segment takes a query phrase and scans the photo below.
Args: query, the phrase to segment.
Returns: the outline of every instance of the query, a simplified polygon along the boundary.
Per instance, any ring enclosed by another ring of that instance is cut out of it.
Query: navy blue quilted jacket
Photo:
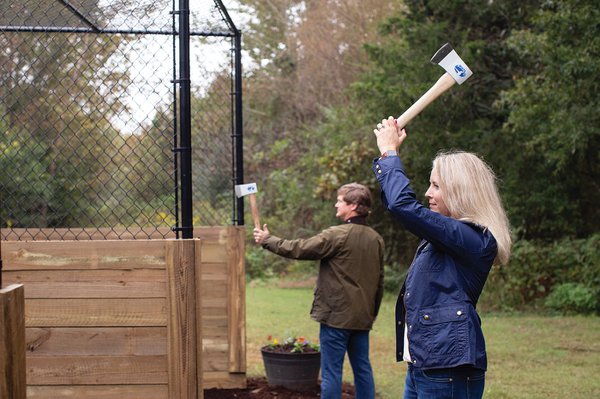
[[[398,219],[407,229],[422,239],[398,298],[396,306],[396,354],[398,362],[403,359],[403,343],[405,322],[408,329],[409,353],[414,367],[420,369],[448,368],[463,365],[470,365],[485,370],[487,366],[486,349],[479,316],[476,311],[476,305],[497,253],[496,240],[488,230],[476,225],[445,216],[432,211],[418,202],[405,173],[400,157],[392,156],[374,160],[373,169],[381,186],[383,202],[394,218]]]

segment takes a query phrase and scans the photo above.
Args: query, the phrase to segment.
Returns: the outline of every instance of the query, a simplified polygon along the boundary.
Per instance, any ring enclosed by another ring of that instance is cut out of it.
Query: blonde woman
[[[435,158],[430,177],[430,185],[425,195],[429,203],[429,209],[418,202],[411,188],[398,152],[402,142],[407,138],[405,129],[398,129],[392,117],[379,123],[375,132],[381,157],[374,161],[373,170],[381,186],[383,202],[394,218],[398,219],[407,229],[422,239],[398,298],[396,306],[396,360],[409,362],[403,399],[482,398],[487,364],[485,345],[476,305],[493,264],[505,264],[510,256],[511,241],[508,221],[499,197],[494,174],[487,164],[474,154],[463,152],[442,153]]]

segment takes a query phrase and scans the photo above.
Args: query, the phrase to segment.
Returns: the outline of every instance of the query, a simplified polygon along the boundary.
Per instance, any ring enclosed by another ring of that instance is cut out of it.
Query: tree
[[[598,231],[597,222],[600,218],[600,211],[595,204],[600,192],[600,166],[598,161],[600,152],[600,84],[597,79],[600,74],[600,14],[596,2],[589,0],[564,0],[545,3],[533,20],[532,28],[518,31],[508,40],[508,44],[530,67],[515,74],[515,87],[504,93],[499,105],[510,112],[504,131],[513,151],[520,156],[513,158],[507,190],[510,209],[520,237],[528,239],[559,239],[566,236],[581,238]]]
[[[382,0],[344,1],[291,1],[274,2],[254,0],[244,0],[243,4],[251,8],[255,19],[244,32],[244,47],[257,65],[248,71],[244,89],[245,107],[245,153],[253,155],[248,159],[246,171],[249,176],[267,190],[263,198],[269,198],[263,206],[275,209],[277,197],[304,204],[313,200],[304,193],[300,198],[289,198],[288,184],[277,187],[272,184],[274,171],[293,167],[314,169],[314,162],[301,162],[306,154],[320,153],[323,143],[329,139],[325,136],[316,138],[309,136],[311,129],[324,119],[328,108],[347,104],[350,98],[346,88],[361,74],[365,72],[367,57],[362,48],[363,43],[377,38],[377,25],[383,17],[401,3]],[[297,205],[293,225],[308,223],[303,213],[313,212]],[[305,179],[302,184],[309,188],[315,186]],[[320,226],[326,221],[321,221],[316,224]]]
[[[403,146],[403,158],[416,193],[421,196],[427,188],[432,159],[439,150],[461,149],[478,153],[491,163],[495,170],[502,172],[505,159],[513,154],[501,151],[505,142],[501,130],[507,111],[493,107],[503,90],[513,85],[512,72],[515,67],[520,67],[519,60],[504,43],[513,30],[527,26],[536,8],[537,2],[508,1],[504,2],[414,1],[406,1],[407,9],[393,14],[382,23],[380,43],[367,44],[366,49],[372,61],[369,72],[351,87],[356,96],[350,107],[354,113],[352,128],[344,128],[348,116],[346,112],[330,113],[335,116],[328,122],[330,132],[339,132],[348,144],[339,152],[347,153],[357,146],[365,155],[359,162],[369,164],[376,146],[371,132],[377,122],[391,115],[398,116],[416,100],[444,73],[442,69],[429,63],[430,58],[443,43],[450,42],[474,71],[474,76],[462,86],[453,88],[431,105],[407,127],[409,138]],[[373,215],[373,223],[385,238],[389,263],[400,262],[405,268],[410,263],[416,242],[402,227],[389,223],[389,217],[379,205]],[[341,158],[329,160],[329,169],[336,170],[336,180],[365,180],[364,174],[372,171],[361,169],[360,174],[353,172],[356,168]],[[376,191],[378,185],[373,181],[372,186]]]
[[[1,133],[6,141],[18,146],[21,151],[12,153],[13,158],[4,171],[2,185],[15,185],[12,197],[15,207],[5,211],[13,215],[25,212],[15,223],[19,226],[87,226],[97,215],[93,204],[102,199],[96,194],[102,183],[92,177],[99,173],[100,166],[110,158],[107,145],[118,133],[110,126],[109,117],[124,108],[118,97],[118,88],[127,81],[126,74],[107,68],[113,54],[124,39],[93,34],[35,33],[3,33],[0,37],[0,45],[5,49],[0,58],[0,93],[6,111],[2,115],[4,127]],[[47,26],[68,24],[63,14],[46,13],[39,19],[56,18],[47,22]],[[43,13],[44,7],[51,7],[50,2],[41,2],[36,10],[38,16]],[[92,14],[96,8],[89,0],[86,4]],[[22,179],[22,184],[14,184]]]

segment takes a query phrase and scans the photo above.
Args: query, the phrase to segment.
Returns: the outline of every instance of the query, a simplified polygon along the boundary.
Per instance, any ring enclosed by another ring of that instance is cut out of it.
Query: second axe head
[[[438,97],[457,83],[461,84],[465,81],[473,74],[471,70],[462,60],[448,42],[437,51],[431,59],[432,63],[442,66],[447,72],[439,78],[437,82],[397,119],[397,123],[398,127],[403,128],[424,109]]]
[[[260,224],[258,207],[256,200],[257,187],[256,183],[250,183],[248,184],[236,185],[235,190],[236,196],[239,198],[246,196],[248,196],[250,200],[251,209],[254,227],[259,229],[261,228]]]

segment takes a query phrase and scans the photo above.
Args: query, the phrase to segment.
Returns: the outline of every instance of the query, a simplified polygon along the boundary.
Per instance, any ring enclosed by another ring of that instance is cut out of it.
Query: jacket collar
[[[367,218],[364,216],[355,216],[346,220],[345,223],[351,223],[356,224],[367,225]]]

